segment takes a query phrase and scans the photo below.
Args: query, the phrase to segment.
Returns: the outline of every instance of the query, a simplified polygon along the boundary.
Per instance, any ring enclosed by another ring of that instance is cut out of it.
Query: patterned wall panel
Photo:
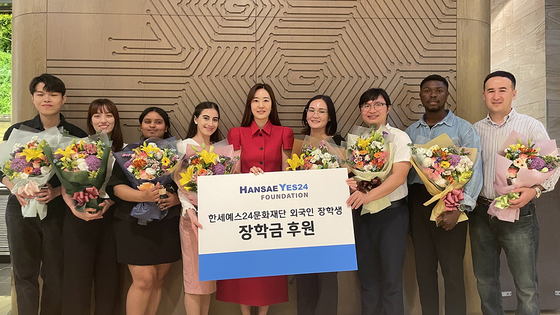
[[[127,140],[132,141],[138,137],[138,113],[148,105],[159,105],[171,113],[174,134],[184,137],[193,106],[204,100],[216,101],[222,107],[221,134],[225,135],[230,127],[239,126],[247,92],[254,83],[262,81],[272,85],[277,95],[281,122],[297,131],[301,128],[301,112],[307,100],[317,94],[330,94],[335,103],[340,124],[339,129],[343,135],[355,124],[361,123],[357,106],[359,95],[370,87],[382,87],[388,91],[394,104],[390,117],[392,124],[406,128],[423,113],[418,96],[420,79],[431,73],[439,73],[450,80],[449,108],[456,110],[456,0],[342,0],[338,1],[296,0],[184,0],[180,1],[158,0],[140,1],[127,12],[125,6],[106,3],[106,15],[98,5],[96,15],[80,11],[80,0],[65,8],[60,0],[54,0],[49,3],[47,62],[48,71],[61,76],[68,83],[68,102],[64,112],[73,121],[85,127],[85,112],[90,101],[98,97],[108,97],[117,103],[122,114]]]

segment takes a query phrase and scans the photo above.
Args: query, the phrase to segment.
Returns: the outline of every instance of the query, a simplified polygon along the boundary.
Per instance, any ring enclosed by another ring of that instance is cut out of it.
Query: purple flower
[[[32,172],[33,175],[41,175],[41,169],[39,168],[35,168]]]
[[[460,163],[461,159],[462,158],[458,155],[450,155],[449,161],[452,166],[456,166]]]
[[[436,157],[436,161],[439,162],[440,162],[444,159],[441,157]]]
[[[61,159],[63,156],[64,155],[58,154],[54,154],[54,158],[57,159]]]
[[[388,134],[388,132],[384,131],[382,133],[383,137],[386,137]]]
[[[226,167],[222,164],[218,163],[218,164],[213,165],[211,169],[215,176],[216,175],[221,175],[225,173],[226,169]]]
[[[538,157],[535,157],[531,159],[530,167],[539,171],[541,171],[546,165],[546,164],[543,159],[542,159]]]
[[[133,163],[133,159],[131,159],[127,161],[124,165],[124,166],[127,170],[129,166]],[[124,154],[123,155],[124,157]]]
[[[24,157],[17,157],[19,158],[14,158],[11,163],[11,169],[14,171],[19,172],[23,172],[25,169],[26,168],[30,166],[29,164]]]
[[[90,171],[95,171],[99,170],[101,162],[101,160],[95,156],[94,155],[90,155],[85,158],[86,165],[87,164],[89,172]]]

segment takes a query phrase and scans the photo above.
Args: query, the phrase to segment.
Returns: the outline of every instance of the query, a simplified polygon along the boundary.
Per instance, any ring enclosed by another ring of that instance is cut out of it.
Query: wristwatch
[[[466,209],[467,211],[467,206],[464,204],[460,204],[457,206],[457,210],[461,212],[461,213],[465,213]]]
[[[535,198],[539,198],[541,196],[542,192],[542,191],[538,186],[534,186],[536,187],[532,187],[535,189],[536,193],[536,194]]]

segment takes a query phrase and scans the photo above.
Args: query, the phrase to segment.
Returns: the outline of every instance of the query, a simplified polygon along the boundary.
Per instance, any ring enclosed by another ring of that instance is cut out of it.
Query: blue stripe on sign
[[[200,281],[242,278],[266,276],[284,275],[340,271],[357,270],[356,252],[354,244],[342,245],[296,248],[235,252],[199,255],[199,273]]]

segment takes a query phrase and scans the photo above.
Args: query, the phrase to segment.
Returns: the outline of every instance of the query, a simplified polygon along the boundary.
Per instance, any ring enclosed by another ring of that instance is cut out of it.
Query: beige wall
[[[545,0],[492,0],[491,49],[491,70],[503,70],[511,72],[517,77],[517,97],[512,106],[519,112],[534,117],[545,123],[546,89],[547,85],[546,72],[545,29]]]
[[[370,87],[382,87],[388,91],[394,104],[390,117],[391,124],[404,128],[424,114],[418,95],[420,81],[427,75],[438,72],[450,81],[449,108],[473,122],[484,116],[486,111],[480,97],[480,82],[489,70],[490,0],[428,0],[406,1],[363,0],[347,1],[240,0],[198,1],[29,0],[14,2],[14,59],[13,86],[14,122],[35,116],[26,86],[33,76],[45,71],[60,76],[68,85],[68,101],[62,110],[70,121],[84,128],[87,106],[94,98],[105,97],[112,99],[119,107],[127,142],[134,141],[139,136],[137,118],[142,108],[155,105],[164,108],[171,116],[174,135],[185,136],[188,121],[196,104],[205,100],[215,101],[223,108],[219,131],[224,136],[230,127],[239,125],[247,91],[257,80],[269,83],[275,88],[282,123],[299,131],[302,108],[309,98],[319,93],[331,95],[336,105],[340,131],[344,136],[353,125],[361,123],[357,109],[357,101],[361,93]],[[183,314],[180,265],[176,263],[168,277],[159,314]],[[360,308],[359,289],[355,272],[340,273],[339,314],[357,314]],[[412,251],[410,243],[404,271],[406,314],[420,314]],[[466,256],[466,273],[469,314],[480,313],[469,249]],[[272,306],[270,314],[295,314],[295,283],[290,283],[290,303]],[[230,304],[213,302],[211,314],[236,314],[239,308]]]
[[[547,102],[547,125],[550,137],[554,139],[560,139],[560,2],[556,0],[547,0],[545,8],[546,18],[545,22],[546,52],[546,66],[547,88],[546,98]]]

